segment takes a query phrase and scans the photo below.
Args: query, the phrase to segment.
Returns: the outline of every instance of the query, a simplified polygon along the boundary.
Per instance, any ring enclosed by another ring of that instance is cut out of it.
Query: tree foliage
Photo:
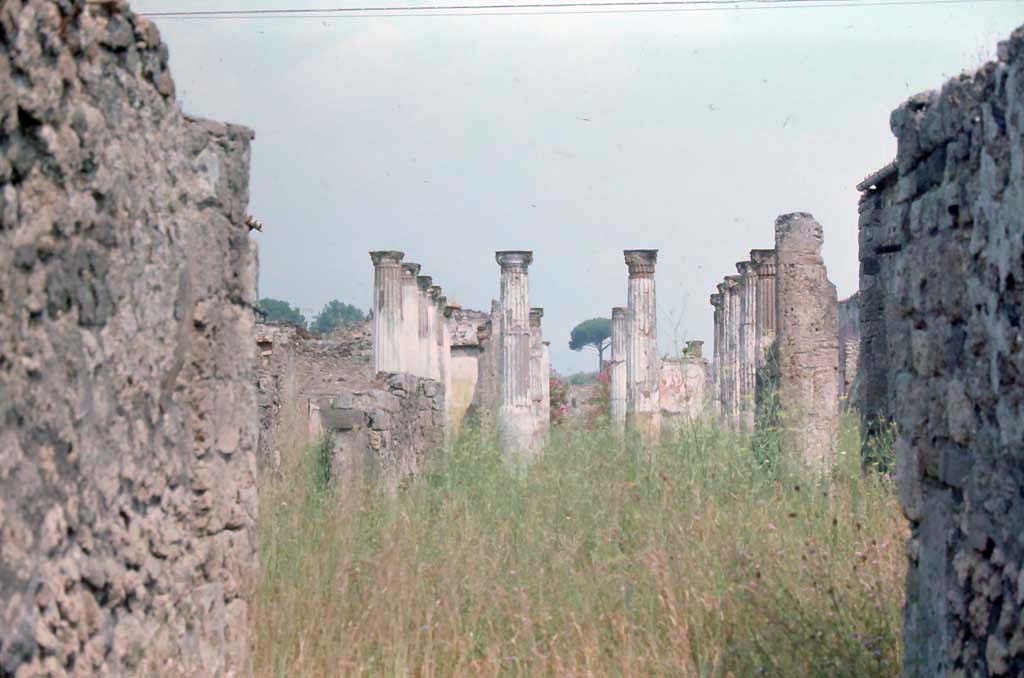
[[[294,307],[289,303],[285,301],[271,298],[264,298],[259,300],[257,306],[259,311],[265,320],[272,322],[287,322],[305,327],[306,321],[299,309]]]
[[[360,323],[366,319],[366,315],[358,307],[335,300],[330,300],[311,322],[311,330],[320,333],[327,333],[339,327]]]
[[[611,320],[607,318],[592,318],[577,325],[571,332],[569,346],[570,350],[580,351],[587,346],[598,352],[599,362],[598,370],[603,369],[603,354],[610,344],[611,326]]]

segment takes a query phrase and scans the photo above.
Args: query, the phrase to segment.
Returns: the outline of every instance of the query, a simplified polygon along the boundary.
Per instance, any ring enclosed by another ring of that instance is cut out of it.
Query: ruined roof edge
[[[892,176],[896,174],[898,168],[896,162],[893,161],[868,176],[860,183],[856,187],[858,191],[863,192],[869,190],[872,186],[876,186]]]

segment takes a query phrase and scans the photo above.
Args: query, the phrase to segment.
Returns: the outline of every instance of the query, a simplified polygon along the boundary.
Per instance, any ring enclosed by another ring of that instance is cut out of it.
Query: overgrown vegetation
[[[525,473],[510,472],[490,438],[470,431],[398,496],[388,497],[366,486],[343,495],[323,486],[323,456],[316,444],[283,460],[282,472],[261,488],[260,546],[263,572],[256,612],[258,631],[257,673],[261,676],[439,675],[885,676],[899,674],[905,530],[889,477],[872,471],[862,472],[855,428],[846,426],[839,464],[829,481],[808,478],[782,455],[767,463],[751,454],[748,440],[707,428],[691,428],[647,463],[604,430],[556,430],[546,455]]]

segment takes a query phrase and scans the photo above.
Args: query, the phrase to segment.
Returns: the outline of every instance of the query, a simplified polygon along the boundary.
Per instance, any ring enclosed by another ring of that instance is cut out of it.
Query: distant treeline
[[[355,306],[336,300],[331,300],[308,322],[300,310],[286,301],[272,298],[263,298],[258,301],[258,310],[263,320],[270,322],[285,322],[301,326],[313,332],[322,333],[327,333],[339,327],[357,324],[366,320],[369,315]]]

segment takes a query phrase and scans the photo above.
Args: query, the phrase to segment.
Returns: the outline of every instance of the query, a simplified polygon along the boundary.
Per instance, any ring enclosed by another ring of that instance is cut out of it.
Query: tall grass
[[[660,449],[649,463],[603,430],[556,431],[544,457],[524,472],[511,471],[502,461],[493,440],[476,432],[464,435],[430,469],[392,497],[365,486],[342,494],[322,485],[322,456],[314,446],[283,460],[283,472],[263,487],[260,532],[263,574],[257,607],[259,676],[436,675],[882,676],[899,674],[905,531],[889,479],[872,471],[862,474],[854,431],[847,430],[833,478],[810,479],[783,458],[764,463],[751,454],[748,439],[696,427]]]

